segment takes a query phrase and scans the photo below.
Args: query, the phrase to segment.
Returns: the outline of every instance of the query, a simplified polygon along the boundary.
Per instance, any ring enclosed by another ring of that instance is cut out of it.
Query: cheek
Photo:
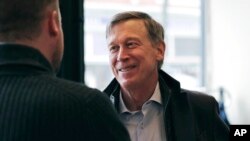
[[[116,69],[115,65],[116,67],[116,63],[115,59],[116,61],[115,57],[111,56],[109,56],[109,64],[112,72],[115,77],[117,74]]]
[[[114,67],[116,62],[116,60],[115,55],[111,55],[113,54],[109,55],[109,60],[111,67]]]

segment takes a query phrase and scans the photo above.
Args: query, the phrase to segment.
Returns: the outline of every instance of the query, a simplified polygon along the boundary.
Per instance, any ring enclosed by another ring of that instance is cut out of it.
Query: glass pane
[[[111,17],[118,12],[131,10],[142,11],[146,12],[163,25],[165,29],[167,50],[166,51],[165,61],[162,69],[164,70],[175,78],[180,81],[183,87],[193,88],[197,88],[201,87],[201,43],[200,30],[201,26],[200,17],[201,14],[200,9],[200,0],[118,0],[85,0],[84,9],[85,7],[85,25],[84,29],[85,33],[85,65],[86,63],[85,81],[87,85],[103,90],[113,78],[113,75],[110,68],[108,60],[108,52],[105,37],[105,29]]]

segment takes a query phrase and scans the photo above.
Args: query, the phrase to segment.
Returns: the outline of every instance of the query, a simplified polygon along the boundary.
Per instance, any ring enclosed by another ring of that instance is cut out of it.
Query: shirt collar
[[[144,104],[148,102],[153,101],[161,105],[162,105],[161,95],[159,86],[159,82],[157,82],[157,84],[155,88],[154,92],[150,99],[144,103]],[[120,113],[126,113],[124,112],[134,113],[130,111],[126,106],[123,100],[122,95],[120,90],[119,98],[120,102],[120,107],[119,105],[120,109]]]

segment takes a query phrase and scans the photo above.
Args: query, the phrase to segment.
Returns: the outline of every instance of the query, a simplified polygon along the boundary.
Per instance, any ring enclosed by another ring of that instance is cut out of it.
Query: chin
[[[136,85],[133,81],[125,80],[124,79],[119,81],[120,86],[126,89],[130,89],[136,86]]]

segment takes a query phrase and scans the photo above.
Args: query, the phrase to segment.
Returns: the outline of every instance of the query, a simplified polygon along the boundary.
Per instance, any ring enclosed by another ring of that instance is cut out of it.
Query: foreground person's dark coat
[[[0,47],[0,141],[129,141],[129,136],[125,128],[120,121],[110,101],[100,91],[72,82],[60,79],[56,77],[48,61],[35,49],[24,46],[2,44]]]

